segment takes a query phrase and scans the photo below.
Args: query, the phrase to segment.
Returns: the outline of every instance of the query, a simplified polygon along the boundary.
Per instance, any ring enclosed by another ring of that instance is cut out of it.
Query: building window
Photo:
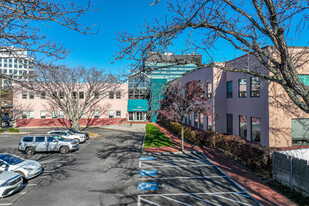
[[[94,118],[99,118],[99,112],[100,111],[96,110],[94,112]]]
[[[207,118],[207,131],[212,131],[212,117],[210,114]]]
[[[129,120],[132,121],[133,121],[133,112],[129,112]]]
[[[99,93],[98,92],[94,92],[94,99],[99,99]]]
[[[109,99],[114,99],[114,91],[109,91]]]
[[[46,117],[46,111],[45,110],[41,110],[40,113],[41,119],[45,119]]]
[[[52,92],[52,97],[55,99],[57,99],[57,92]]]
[[[64,92],[59,92],[59,97],[60,99],[64,99]]]
[[[239,79],[239,83],[238,87],[239,89],[239,93],[238,97],[241,98],[245,98],[247,96],[246,93],[246,79]]]
[[[232,96],[233,89],[233,86],[232,81],[228,81],[227,84],[227,98],[232,98],[233,94]]]
[[[256,117],[251,117],[251,141],[260,142],[260,118]]]
[[[188,116],[188,124],[191,125],[192,123],[192,118],[190,113]]]
[[[7,59],[4,59],[4,67],[7,67]]]
[[[22,64],[23,64],[22,60],[19,60],[19,68],[22,68]]]
[[[203,114],[199,114],[199,128],[203,129],[204,115]]]
[[[29,99],[34,99],[34,92],[30,91],[29,94]]]
[[[121,118],[121,112],[122,111],[118,110],[116,112],[116,118]]]
[[[109,112],[109,118],[114,118],[114,112],[115,111],[111,110]]]
[[[45,92],[41,92],[41,99],[45,99],[46,97],[46,93]]]
[[[59,118],[64,118],[64,111],[59,111]]]
[[[52,118],[57,118],[57,111],[52,111]]]
[[[29,119],[34,119],[34,111],[29,111]]]
[[[27,99],[27,91],[22,91],[22,99]]]
[[[14,68],[17,68],[17,59],[14,59]]]
[[[27,119],[27,111],[22,111],[22,119]]]
[[[79,92],[79,99],[84,99],[84,92]]]
[[[239,136],[246,139],[247,137],[247,117],[242,115],[240,115],[239,118]]]
[[[207,86],[207,96],[208,98],[212,98],[212,83],[208,83]]]
[[[233,115],[231,114],[227,114],[227,134],[233,134]]]
[[[9,67],[12,68],[12,59],[10,57],[9,62]]]
[[[77,92],[72,92],[72,95],[73,99],[77,99]]]
[[[117,91],[116,94],[116,99],[121,99],[121,91]]]
[[[194,126],[197,127],[198,127],[198,113],[196,112],[194,112]]]
[[[250,80],[250,96],[253,97],[259,97],[260,95],[260,78],[258,77],[251,77]]]

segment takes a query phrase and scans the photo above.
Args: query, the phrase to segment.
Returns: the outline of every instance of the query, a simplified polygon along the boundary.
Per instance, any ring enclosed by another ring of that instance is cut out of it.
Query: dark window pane
[[[232,81],[228,81],[227,84],[227,98],[232,98],[233,94],[232,96],[233,88]]]
[[[233,115],[231,114],[227,114],[227,134],[233,134]]]

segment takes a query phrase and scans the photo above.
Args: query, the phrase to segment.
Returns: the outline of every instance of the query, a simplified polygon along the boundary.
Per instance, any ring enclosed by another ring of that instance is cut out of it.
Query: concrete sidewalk
[[[106,129],[116,130],[123,131],[136,132],[145,133],[145,125],[147,124],[123,124],[121,125],[110,125],[98,126],[98,127]]]
[[[262,204],[272,206],[276,205],[279,206],[286,206],[297,205],[280,194],[265,185],[253,175],[248,171],[242,168],[238,165],[219,152],[209,148],[201,148],[197,146],[192,145],[187,142],[185,144],[185,149],[188,151],[201,151],[215,164],[242,187],[247,191]],[[176,152],[181,150],[181,140],[175,135],[169,131],[164,126],[154,123],[156,126],[172,140],[176,143],[176,146],[170,147],[146,148],[144,152],[154,153],[171,152]]]

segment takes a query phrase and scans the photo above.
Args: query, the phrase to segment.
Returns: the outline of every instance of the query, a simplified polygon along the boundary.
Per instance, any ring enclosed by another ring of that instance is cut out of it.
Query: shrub
[[[19,132],[19,129],[14,128],[10,127],[7,129],[8,132],[17,133]]]
[[[1,128],[0,129],[0,133],[4,132],[5,130]]]
[[[225,153],[225,154],[251,169],[262,169],[270,171],[272,162],[271,157],[272,152],[270,148],[259,145],[245,140],[238,136],[232,135],[227,135],[216,132],[211,132],[202,130],[188,126],[184,126],[185,134],[185,139],[190,141],[197,145],[211,147],[215,149],[219,150]],[[175,132],[180,136],[181,134],[181,123],[172,122],[169,120],[161,120],[160,122],[168,128]]]

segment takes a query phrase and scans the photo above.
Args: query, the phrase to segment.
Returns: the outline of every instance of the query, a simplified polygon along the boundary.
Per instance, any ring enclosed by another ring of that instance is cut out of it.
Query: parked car
[[[86,138],[84,134],[77,134],[77,133],[75,134],[67,130],[53,130],[46,133],[51,134],[58,135],[64,138],[65,139],[74,139],[78,141],[79,143],[83,143],[86,142]]]
[[[64,139],[57,135],[46,134],[42,134],[40,135],[31,135],[23,136],[20,141],[19,144],[18,149],[27,153],[31,155],[37,152],[58,151],[63,154],[69,153],[71,151],[78,150],[79,148],[78,141],[74,140],[68,140]]]
[[[2,153],[4,154],[0,154],[0,171],[10,171],[18,173],[25,179],[30,179],[35,177],[41,174],[43,168],[42,167],[37,161],[32,160],[28,160],[22,159],[22,158],[12,154]]]
[[[21,175],[17,173],[13,172],[5,171],[0,171],[0,198],[8,196],[19,190],[23,185],[23,179]]]
[[[89,139],[89,133],[85,132],[83,132],[73,129],[68,129],[69,131],[75,134],[84,134],[87,140]]]

